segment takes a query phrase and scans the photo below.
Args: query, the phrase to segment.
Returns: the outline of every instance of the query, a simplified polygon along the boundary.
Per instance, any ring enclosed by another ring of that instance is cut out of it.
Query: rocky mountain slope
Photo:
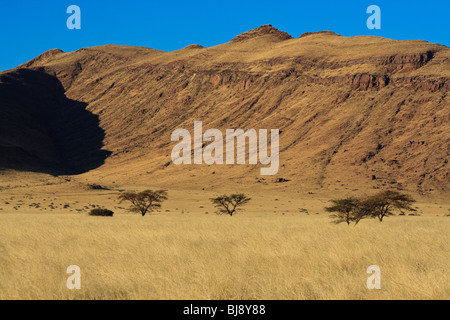
[[[110,45],[82,49],[68,53],[53,49],[14,69],[0,73],[0,167],[60,174],[76,174],[99,181],[149,182],[160,185],[179,185],[217,188],[232,183],[251,185],[282,185],[293,190],[368,190],[389,187],[422,193],[445,194],[450,190],[450,99],[450,48],[424,41],[400,41],[368,36],[344,37],[331,32],[307,33],[296,39],[268,24],[237,36],[228,43],[208,48],[196,44],[170,53],[147,48]],[[259,165],[174,165],[169,157],[175,142],[171,142],[171,133],[179,127],[193,132],[193,121],[203,121],[203,129],[216,128],[225,133],[226,129],[280,129],[280,168],[277,176],[260,176]]]

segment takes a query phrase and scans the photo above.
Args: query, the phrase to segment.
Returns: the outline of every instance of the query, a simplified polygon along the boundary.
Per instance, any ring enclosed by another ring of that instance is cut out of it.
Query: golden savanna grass
[[[391,217],[382,223],[372,220],[364,220],[358,226],[334,225],[326,215],[273,215],[243,214],[232,217],[200,214],[161,213],[143,217],[130,214],[117,214],[113,217],[92,217],[85,214],[45,214],[5,213],[0,215],[0,299],[450,299],[449,252],[449,240],[450,218],[445,216]],[[69,290],[66,286],[68,265],[78,265],[81,269],[81,290]],[[368,290],[366,268],[374,264],[381,267],[381,290]]]

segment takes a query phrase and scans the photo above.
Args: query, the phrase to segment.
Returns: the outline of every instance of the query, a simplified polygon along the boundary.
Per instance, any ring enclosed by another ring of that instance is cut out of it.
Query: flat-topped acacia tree
[[[335,218],[335,223],[337,224],[342,222],[346,222],[348,226],[352,222],[358,223],[357,222],[359,218],[358,213],[359,200],[355,198],[349,197],[351,198],[339,199],[335,199],[331,200],[333,205],[325,208],[326,211],[336,213],[330,216]]]
[[[222,195],[218,197],[210,199],[217,209],[216,214],[228,214],[231,216],[236,213],[239,207],[249,202],[252,199],[243,194],[232,194],[230,195]]]
[[[134,212],[140,212],[144,217],[147,212],[151,212],[155,209],[161,207],[161,203],[168,198],[166,190],[155,190],[157,191],[150,190],[146,190],[138,193],[134,192],[124,192],[119,195],[120,203],[124,201],[128,201],[132,203],[131,208],[130,206],[129,211]]]
[[[381,223],[385,217],[395,214],[392,212],[396,210],[402,213],[405,211],[417,211],[411,206],[415,201],[411,196],[392,190],[385,190],[368,197],[356,198],[335,199],[331,201],[333,205],[325,208],[326,211],[336,213],[330,216],[335,219],[334,222],[337,223],[346,222],[349,226],[352,221],[356,225],[361,220],[367,218],[377,218]]]
[[[386,190],[376,194],[366,199],[363,203],[363,205],[370,209],[368,211],[372,217],[377,218],[381,223],[384,217],[393,215],[393,211],[396,210],[401,212],[406,211],[417,211],[411,206],[415,201],[411,196],[401,193],[397,191],[390,190]]]

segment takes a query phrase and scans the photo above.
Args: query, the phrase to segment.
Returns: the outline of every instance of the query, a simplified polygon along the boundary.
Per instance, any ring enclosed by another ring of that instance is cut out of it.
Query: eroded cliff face
[[[194,45],[171,53],[144,48],[106,46],[83,49],[70,53],[52,50],[10,72],[25,69],[42,72],[58,81],[68,99],[85,104],[85,109],[99,119],[99,128],[104,132],[103,151],[113,152],[103,165],[99,164],[94,171],[99,177],[120,176],[124,179],[151,179],[157,183],[193,183],[194,179],[217,186],[230,180],[270,184],[279,177],[290,178],[285,184],[288,188],[368,190],[375,188],[390,187],[421,192],[445,193],[449,191],[450,121],[449,101],[450,51],[447,47],[420,41],[397,41],[374,37],[343,37],[331,32],[310,33],[296,39],[267,25],[238,36],[228,43],[209,48]],[[246,165],[230,166],[174,166],[170,161],[171,150],[175,143],[171,142],[170,135],[177,127],[192,130],[193,121],[203,120],[204,129],[253,128],[280,128],[280,169],[277,177],[259,177],[259,166]]]

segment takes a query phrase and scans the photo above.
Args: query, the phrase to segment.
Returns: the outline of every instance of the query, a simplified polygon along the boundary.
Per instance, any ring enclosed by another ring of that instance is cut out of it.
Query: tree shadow
[[[60,81],[55,77],[48,74],[41,70],[19,69],[0,74],[0,168],[40,172],[58,175],[80,174],[96,168],[102,165],[111,152],[106,150],[102,150],[105,133],[99,125],[99,117],[86,110],[87,104],[82,102],[69,99],[65,96],[65,91]]]

